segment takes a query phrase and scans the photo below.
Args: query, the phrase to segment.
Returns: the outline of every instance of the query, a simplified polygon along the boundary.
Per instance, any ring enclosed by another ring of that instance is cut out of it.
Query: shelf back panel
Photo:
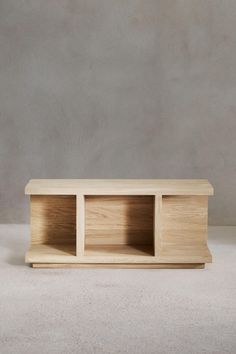
[[[153,235],[154,201],[154,196],[126,196],[86,196],[85,201],[85,245],[95,245],[104,244],[109,245],[118,244],[144,244],[153,245]]]

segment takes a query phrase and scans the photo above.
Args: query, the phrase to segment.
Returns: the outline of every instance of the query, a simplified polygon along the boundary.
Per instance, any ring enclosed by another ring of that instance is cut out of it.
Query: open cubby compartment
[[[85,256],[112,256],[116,257],[129,256],[154,256],[154,196],[118,195],[90,195],[85,197]]]
[[[35,251],[37,250],[43,254],[56,254],[72,256],[76,255],[76,195],[31,195],[31,248],[32,245]]]

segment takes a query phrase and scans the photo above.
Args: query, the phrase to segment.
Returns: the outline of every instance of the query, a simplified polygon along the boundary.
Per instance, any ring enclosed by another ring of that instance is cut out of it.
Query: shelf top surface
[[[157,194],[162,195],[213,195],[213,188],[207,179],[33,179],[28,182],[25,189],[25,194],[32,195],[74,195],[78,194],[91,195],[153,195]]]

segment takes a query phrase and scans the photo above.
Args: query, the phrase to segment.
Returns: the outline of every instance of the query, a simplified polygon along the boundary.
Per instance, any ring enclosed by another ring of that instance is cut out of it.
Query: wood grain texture
[[[154,201],[154,197],[150,196],[86,196],[85,210],[86,216],[86,247],[89,245],[105,244],[103,245],[136,244],[148,244],[153,246],[153,223]]]
[[[138,248],[127,245],[119,246],[114,245],[106,246],[92,246],[92,248],[85,252],[85,256],[80,257],[75,255],[75,248],[68,245],[59,245],[40,244],[36,245],[32,245],[27,253],[25,259],[27,263],[139,263],[143,264],[164,263],[204,263],[211,262],[211,256],[206,246],[197,248],[190,246],[175,248],[177,247],[170,248],[166,254],[165,252],[157,257],[151,256],[148,252],[148,248]]]
[[[162,216],[162,196],[158,195],[155,195],[154,204],[154,255],[157,256],[159,254],[161,246],[161,228],[162,220],[161,222]]]
[[[109,185],[105,186],[105,180],[99,181],[82,180],[76,180],[72,183],[66,184],[59,180],[52,189],[48,182],[42,182],[43,190],[48,188],[49,195],[31,195],[31,246],[25,257],[26,262],[39,267],[39,264],[69,264],[77,267],[96,265],[100,267],[112,264],[116,267],[129,266],[136,267],[171,267],[177,264],[184,268],[183,264],[187,265],[200,266],[213,260],[207,245],[208,199],[206,191],[209,186],[204,181],[198,184],[195,180],[190,183],[182,180],[176,184],[176,180],[170,180],[168,189],[172,191],[173,195],[160,195],[157,190],[166,190],[167,180],[156,181],[158,180],[138,181],[107,180]],[[95,195],[86,195],[82,194],[86,189],[90,185],[90,192],[94,191]],[[32,182],[35,188],[42,191],[39,182]],[[60,188],[60,195],[51,195]],[[188,195],[193,188],[197,195]],[[185,192],[181,195],[175,195],[180,190]],[[69,190],[69,195],[64,195],[65,190]],[[156,192],[151,196],[154,186]],[[105,189],[105,195],[99,193]],[[203,196],[198,194],[204,190]],[[110,195],[112,190],[115,195]],[[120,192],[125,191],[124,195]],[[137,190],[138,194],[134,195]]]
[[[76,243],[77,247],[76,248],[76,252],[77,256],[82,256],[84,255],[85,243],[85,196],[83,195],[77,195],[76,198]]]
[[[105,264],[94,263],[88,264],[72,264],[66,263],[62,264],[58,263],[32,263],[31,267],[36,268],[55,268],[53,269],[62,268],[109,268],[130,269],[184,269],[204,269],[206,264],[202,263],[197,263],[183,264],[185,263],[175,264],[128,264],[130,263],[122,264],[113,264],[115,263]]]
[[[207,239],[208,210],[208,198],[204,196],[163,196],[162,201],[162,241],[165,243],[175,243],[185,245],[190,244],[190,245],[206,243]]]
[[[124,245],[90,245],[86,247],[84,256],[88,257],[92,257],[96,256],[103,257],[131,257],[133,256],[139,258],[137,257],[144,256],[153,256],[153,249],[152,245],[142,245],[144,244],[139,245],[131,244],[133,245],[128,245],[122,244]]]
[[[31,196],[31,244],[72,244],[75,248],[76,240],[76,200],[75,196]]]
[[[189,249],[193,248],[200,253],[205,254],[209,253],[207,246],[208,220],[208,198],[205,196],[163,196],[162,201],[162,214],[161,237],[161,255],[177,254],[179,248],[186,249],[186,257]]]
[[[146,179],[126,179],[124,180],[116,179],[42,179],[36,179],[34,180],[30,180],[25,189],[26,194],[58,194],[72,195],[76,194],[91,195],[153,195],[157,194],[162,195],[213,195],[213,188],[209,182],[205,179]]]

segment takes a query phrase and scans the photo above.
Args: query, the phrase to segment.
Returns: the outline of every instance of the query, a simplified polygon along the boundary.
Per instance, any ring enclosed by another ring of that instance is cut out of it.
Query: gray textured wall
[[[236,224],[236,166],[235,162],[236,138],[236,0],[47,0],[0,0],[0,223],[18,223],[28,221],[28,201],[24,194],[24,187],[29,178],[208,178],[214,184],[216,195],[210,202],[210,224]]]

